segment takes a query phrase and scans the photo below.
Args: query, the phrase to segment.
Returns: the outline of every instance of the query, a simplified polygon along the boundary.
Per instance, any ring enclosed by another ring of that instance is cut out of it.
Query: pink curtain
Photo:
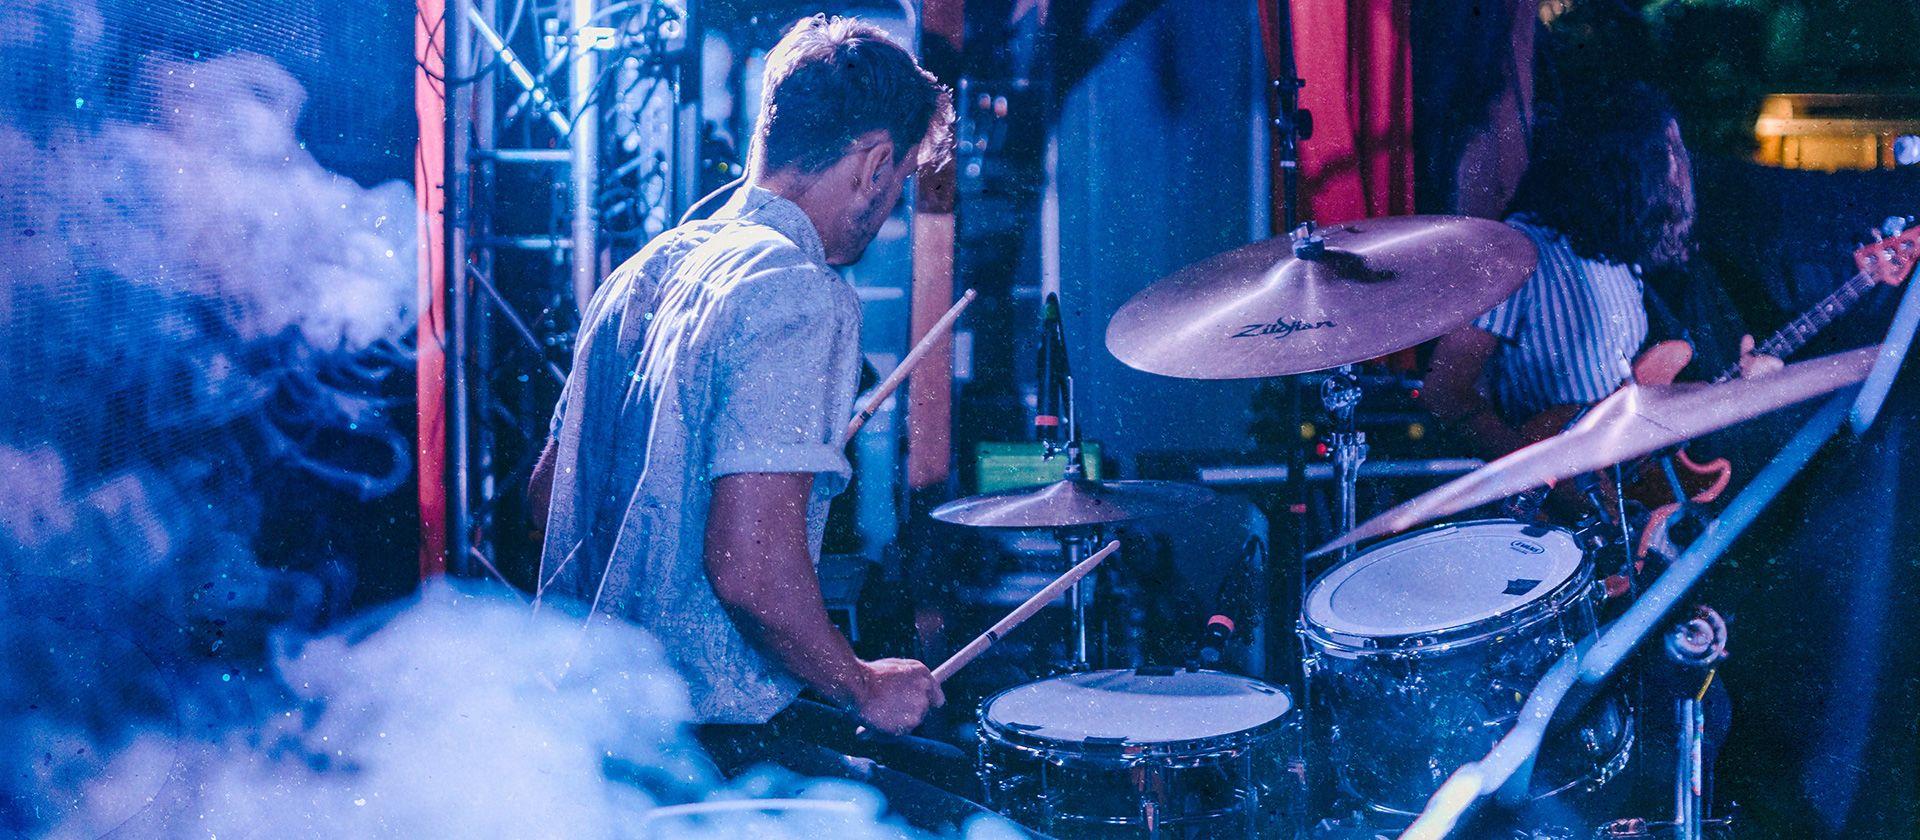
[[[1414,178],[1411,59],[1408,28],[1411,0],[1291,0],[1298,75],[1306,82],[1299,99],[1315,119],[1314,134],[1301,148],[1302,216],[1324,224],[1368,217],[1413,213]]]

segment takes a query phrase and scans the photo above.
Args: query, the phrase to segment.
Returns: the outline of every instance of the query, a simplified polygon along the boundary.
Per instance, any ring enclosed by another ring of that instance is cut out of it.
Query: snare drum
[[[989,806],[1039,831],[1059,838],[1166,838],[1275,837],[1287,822],[1298,782],[1288,770],[1292,734],[1290,697],[1284,689],[1244,677],[1217,672],[1143,668],[1067,674],[1006,690],[988,699],[980,708],[980,771]]]
[[[1588,558],[1570,531],[1502,519],[1437,526],[1373,547],[1329,571],[1310,588],[1301,624],[1308,682],[1316,711],[1324,710],[1333,767],[1344,789],[1380,812],[1414,814],[1457,766],[1479,759],[1511,728],[1528,693],[1562,653],[1595,631],[1599,594]],[[1599,785],[1625,765],[1632,739],[1631,714],[1622,692],[1615,690],[1592,701],[1574,726],[1548,736],[1532,777],[1534,799]]]

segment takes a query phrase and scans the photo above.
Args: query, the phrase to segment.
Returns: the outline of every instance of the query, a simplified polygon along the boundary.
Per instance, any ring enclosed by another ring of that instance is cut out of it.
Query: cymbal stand
[[[1332,420],[1335,431],[1328,436],[1338,494],[1338,511],[1335,529],[1341,536],[1349,532],[1356,526],[1357,486],[1358,475],[1369,449],[1365,433],[1358,430],[1355,415],[1363,393],[1359,380],[1354,375],[1352,365],[1344,365],[1322,382],[1321,393],[1323,403]],[[1340,557],[1343,561],[1356,549],[1352,546],[1341,549]]]
[[[1071,585],[1067,595],[1071,621],[1070,637],[1071,657],[1071,671],[1086,671],[1092,668],[1089,643],[1089,613],[1094,594],[1094,575],[1089,575]],[[1089,557],[1100,543],[1101,533],[1098,527],[1061,529],[1059,535],[1063,563],[1070,569]]]
[[[1098,571],[1075,582],[1069,589],[1068,598],[1071,619],[1070,644],[1072,651],[1071,669],[1075,671],[1091,670],[1089,647],[1089,614]],[[1066,375],[1064,379],[1066,410],[1065,460],[1063,475],[1066,480],[1078,481],[1087,478],[1072,375]],[[1060,529],[1059,536],[1064,567],[1071,569],[1091,555],[1101,542],[1101,528],[1095,526]]]
[[[1084,466],[1081,431],[1077,421],[1077,403],[1073,376],[1067,375],[1064,380],[1067,397],[1067,431],[1064,448],[1066,456],[1063,477],[1070,480],[1079,480],[1087,478]]]
[[[1597,837],[1642,840],[1663,836],[1672,840],[1705,840],[1709,836],[1731,836],[1733,815],[1714,817],[1707,814],[1710,803],[1706,796],[1706,768],[1704,756],[1705,722],[1703,707],[1718,662],[1726,658],[1727,626],[1723,618],[1711,608],[1701,604],[1690,618],[1671,628],[1665,636],[1664,647],[1668,660],[1699,678],[1699,690],[1684,690],[1675,701],[1676,742],[1674,770],[1674,815],[1671,821],[1626,817],[1600,825]]]

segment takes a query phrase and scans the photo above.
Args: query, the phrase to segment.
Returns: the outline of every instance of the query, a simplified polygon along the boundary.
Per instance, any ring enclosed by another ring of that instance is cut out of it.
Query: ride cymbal
[[[1321,242],[1296,248],[1294,237],[1283,236],[1248,245],[1191,265],[1141,291],[1120,308],[1108,325],[1106,347],[1125,365],[1147,372],[1189,379],[1235,379],[1279,376],[1321,370],[1371,359],[1428,341],[1471,321],[1520,288],[1534,270],[1537,254],[1528,236],[1498,221],[1458,216],[1400,216],[1355,221],[1315,231]]]

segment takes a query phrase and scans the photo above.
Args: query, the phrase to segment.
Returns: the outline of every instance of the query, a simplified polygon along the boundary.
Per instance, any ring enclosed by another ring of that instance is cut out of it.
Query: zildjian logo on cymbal
[[[1270,336],[1277,338],[1285,338],[1297,332],[1332,327],[1336,324],[1331,320],[1324,320],[1312,323],[1284,316],[1271,322],[1246,325],[1240,331],[1233,334],[1231,338]]]

